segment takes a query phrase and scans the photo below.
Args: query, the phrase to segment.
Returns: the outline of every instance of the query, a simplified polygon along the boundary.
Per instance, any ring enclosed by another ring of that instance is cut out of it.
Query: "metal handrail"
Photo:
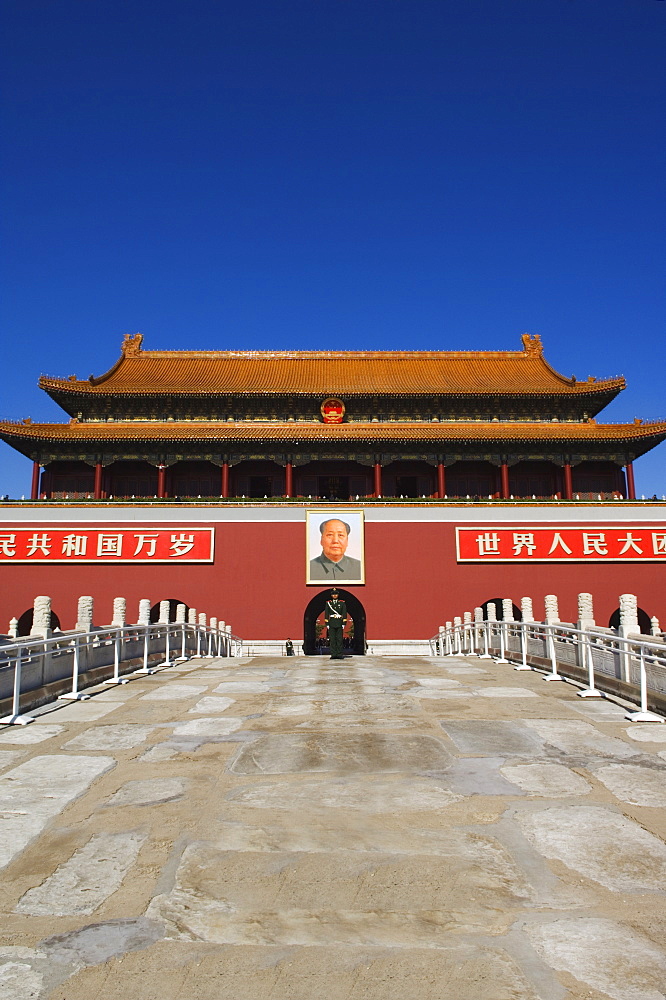
[[[101,627],[86,631],[61,632],[47,637],[26,637],[0,646],[0,671],[14,670],[11,714],[0,719],[0,725],[26,725],[35,720],[33,716],[21,713],[22,677],[25,667],[38,660],[72,654],[72,689],[58,698],[76,701],[86,700],[90,697],[78,690],[82,652],[108,646],[108,655],[99,657],[94,667],[113,666],[113,676],[103,683],[110,684],[127,683],[127,676],[121,676],[121,663],[138,659],[142,660],[142,666],[126,673],[151,674],[159,667],[169,667],[201,654],[201,648],[207,648],[207,656],[230,657],[242,655],[243,640],[231,633],[199,624],[162,622],[156,623]],[[157,665],[149,666],[150,656],[164,652],[164,660]],[[150,650],[156,641],[164,648]]]
[[[556,643],[569,644],[577,649],[576,663],[587,673],[587,687],[577,693],[583,698],[604,697],[598,686],[598,679],[608,675],[595,670],[594,649],[601,649],[619,655],[623,683],[630,685],[632,663],[639,663],[640,711],[627,713],[627,719],[636,722],[666,722],[663,717],[649,710],[649,695],[657,690],[648,684],[647,663],[658,669],[666,669],[666,646],[664,642],[637,634],[624,636],[611,629],[581,629],[569,623],[554,622],[494,621],[485,620],[443,627],[428,640],[432,656],[476,655],[482,658],[494,658],[496,662],[507,663],[517,660],[516,670],[534,669],[527,663],[529,639],[541,639],[546,651],[546,659],[550,661],[550,672],[543,678],[548,681],[563,681],[562,664],[558,665]],[[519,651],[510,648],[511,636],[519,638]],[[622,695],[630,700],[631,691],[628,687]],[[498,650],[498,657],[490,653],[492,649]]]

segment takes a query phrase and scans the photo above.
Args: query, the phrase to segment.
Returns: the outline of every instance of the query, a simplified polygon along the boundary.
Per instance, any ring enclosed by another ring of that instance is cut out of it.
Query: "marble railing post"
[[[620,627],[627,630],[627,634],[630,632],[634,634],[640,632],[638,618],[637,599],[636,595],[630,594],[622,594],[619,599],[620,615]]]
[[[623,594],[619,596],[620,622],[617,632],[623,638],[640,633],[638,618],[637,596],[632,594]],[[627,647],[623,645],[621,649],[621,658],[623,678],[628,684],[631,680],[631,658]]]
[[[31,636],[49,638],[51,634],[51,598],[47,596],[39,596],[34,599],[33,612],[33,621],[30,633]]]
[[[112,627],[124,627],[126,623],[126,599],[122,597],[115,597],[113,603]]]
[[[546,624],[556,624],[560,622],[558,603],[558,599],[556,595],[546,595],[544,599],[545,609],[545,620]]]
[[[78,601],[77,617],[77,621],[75,626],[76,630],[89,632],[92,628],[94,604],[92,596],[81,596]]]
[[[582,592],[578,596],[578,615],[577,628],[581,630],[586,630],[595,627],[595,622],[593,608],[593,597],[591,593]]]

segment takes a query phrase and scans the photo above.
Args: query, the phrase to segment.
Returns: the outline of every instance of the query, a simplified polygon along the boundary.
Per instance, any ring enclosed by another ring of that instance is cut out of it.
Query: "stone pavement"
[[[666,725],[627,723],[622,707],[611,701],[582,700],[568,683],[544,683],[542,675],[475,658],[356,658],[339,665],[323,658],[194,661],[97,692],[85,703],[45,706],[34,725],[0,731],[0,927],[0,977],[3,1000],[294,1000],[602,1000],[661,1000],[666,982]]]

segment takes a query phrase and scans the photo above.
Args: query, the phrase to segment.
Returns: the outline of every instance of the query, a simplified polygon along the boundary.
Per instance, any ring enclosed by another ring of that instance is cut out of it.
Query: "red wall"
[[[113,597],[124,596],[128,603],[128,622],[136,621],[139,600],[175,598],[232,624],[234,633],[248,639],[276,639],[302,636],[303,610],[321,586],[305,586],[305,542],[303,522],[231,522],[195,522],[198,527],[214,526],[216,531],[214,564],[50,565],[3,565],[0,570],[0,632],[6,631],[8,621],[31,607],[36,594],[50,595],[63,628],[74,627],[78,596],[90,593],[95,599],[95,622],[101,625],[110,623]],[[596,623],[606,626],[622,592],[635,593],[640,607],[666,624],[666,566],[662,563],[548,564],[456,564],[454,523],[430,522],[365,522],[366,585],[350,587],[366,608],[368,639],[422,639],[434,634],[439,624],[491,598],[509,597],[518,605],[522,596],[533,597],[535,617],[543,617],[543,596],[549,592],[559,596],[562,621],[576,618],[576,595],[583,590],[593,593]],[[189,526],[185,517],[177,529]],[[72,531],[78,526],[67,521]]]

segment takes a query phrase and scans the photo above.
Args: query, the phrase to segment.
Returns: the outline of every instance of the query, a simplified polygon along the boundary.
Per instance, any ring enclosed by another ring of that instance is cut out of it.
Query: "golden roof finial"
[[[143,336],[140,332],[135,334],[125,334],[122,344],[122,353],[125,357],[138,355],[140,352],[143,339]]]
[[[524,333],[521,338],[525,352],[531,356],[541,356],[543,353],[543,346],[541,342],[541,338],[539,334],[532,335],[528,333]]]

